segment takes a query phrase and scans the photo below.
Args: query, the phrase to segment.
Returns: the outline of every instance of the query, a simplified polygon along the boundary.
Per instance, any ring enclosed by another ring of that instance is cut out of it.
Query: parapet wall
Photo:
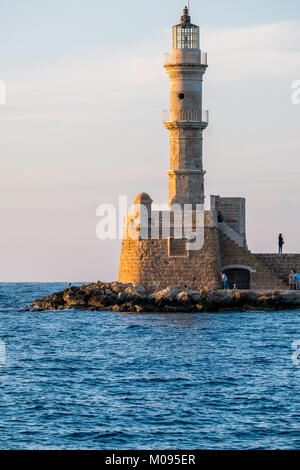
[[[202,249],[198,251],[187,251],[185,254],[179,246],[176,252],[176,247],[170,252],[170,239],[146,240],[123,239],[119,273],[119,282],[145,285],[165,288],[169,286],[181,288],[185,287],[191,289],[217,289],[221,288],[219,271],[220,272],[221,264],[218,229],[215,227],[206,227],[204,233],[204,245]]]
[[[278,277],[287,283],[289,272],[292,271],[300,273],[300,254],[254,254],[254,256],[264,264],[269,267],[270,270]]]

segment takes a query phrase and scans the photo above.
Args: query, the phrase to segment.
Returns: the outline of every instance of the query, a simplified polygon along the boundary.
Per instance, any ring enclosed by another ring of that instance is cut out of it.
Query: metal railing
[[[189,57],[186,57],[184,63],[189,64],[194,64],[198,65],[207,66],[208,62],[208,56],[207,52],[200,51],[200,54],[194,54]],[[171,57],[171,53],[165,53],[164,56],[164,65],[175,65],[180,63],[178,62],[172,62]]]
[[[195,109],[183,109],[178,112],[176,117],[172,116],[172,120],[170,110],[163,110],[163,122],[181,121],[202,122],[208,124],[209,122],[209,111],[207,110],[202,110],[202,115],[201,117],[201,112],[199,109],[193,108]]]

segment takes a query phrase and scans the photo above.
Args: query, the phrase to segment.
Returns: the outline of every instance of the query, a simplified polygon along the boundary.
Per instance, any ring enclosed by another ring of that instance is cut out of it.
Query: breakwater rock
[[[69,309],[126,312],[196,313],[201,312],[212,312],[242,310],[248,311],[263,310],[278,310],[296,308],[300,309],[300,291],[223,291],[189,290],[169,287],[163,290],[145,287],[141,285],[124,284],[116,282],[106,283],[98,281],[97,283],[92,283],[78,287],[73,286],[62,291],[34,301],[28,309],[37,311],[42,310],[62,310]]]

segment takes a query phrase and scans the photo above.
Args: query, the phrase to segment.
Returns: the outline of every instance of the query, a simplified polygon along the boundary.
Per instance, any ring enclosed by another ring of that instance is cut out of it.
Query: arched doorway
[[[234,265],[230,266],[227,266],[223,268],[223,272],[227,275],[230,289],[233,289],[234,285],[235,285],[237,289],[244,290],[249,290],[250,288],[250,274],[251,272],[255,272],[255,270],[253,270],[249,267],[247,266]]]

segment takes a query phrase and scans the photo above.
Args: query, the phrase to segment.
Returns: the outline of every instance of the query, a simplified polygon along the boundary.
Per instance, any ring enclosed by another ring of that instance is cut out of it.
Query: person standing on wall
[[[279,234],[278,240],[279,250],[279,254],[282,254],[283,248],[284,242],[285,244],[282,234]]]

